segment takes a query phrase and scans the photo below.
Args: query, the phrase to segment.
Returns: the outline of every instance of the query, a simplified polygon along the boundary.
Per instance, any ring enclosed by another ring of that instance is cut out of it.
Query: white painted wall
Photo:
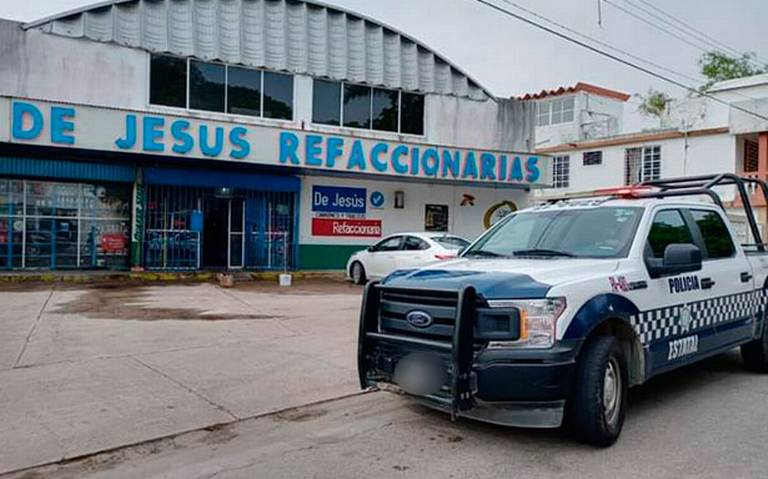
[[[556,97],[549,97],[559,99],[574,96],[575,100],[574,120],[570,122],[536,127],[536,144],[537,148],[549,147],[572,142],[614,135],[621,131],[624,102],[614,99],[581,91],[568,95],[560,95]]]
[[[153,106],[149,106],[149,52],[105,43],[74,39],[43,33],[35,29],[23,31],[19,23],[0,20],[0,95],[172,114],[217,121],[231,120],[233,115]],[[506,99],[475,100],[445,95],[427,94],[425,102],[425,135],[419,136],[312,125],[312,76],[294,75],[294,118],[293,122],[237,116],[238,121],[256,125],[289,126],[301,129],[349,135],[359,134],[388,141],[414,141],[444,146],[460,146],[481,149],[524,152],[533,150],[534,123],[532,103]]]
[[[23,31],[18,23],[0,20],[0,95],[4,95],[134,109],[144,109],[148,99],[147,53],[95,42],[70,39],[44,34],[36,30]]]
[[[335,186],[366,188],[368,198],[373,191],[382,192],[385,196],[385,206],[380,209],[374,209],[368,201],[366,219],[382,219],[383,236],[400,232],[416,231],[424,231],[425,204],[444,204],[449,206],[450,232],[471,240],[484,231],[483,218],[488,207],[503,201],[512,201],[520,208],[526,207],[528,195],[524,190],[503,188],[478,188],[455,186],[363,180],[331,177],[308,176],[302,178],[300,222],[300,243],[320,245],[369,245],[377,240],[372,238],[317,237],[311,236],[312,200],[312,185]],[[399,190],[405,192],[405,209],[394,209],[394,193]],[[475,206],[459,206],[464,193],[475,196]]]
[[[661,149],[661,174],[663,178],[730,172],[736,172],[740,163],[738,163],[736,136],[725,133],[715,135],[692,137],[688,139],[686,153],[686,142],[684,138],[680,138],[612,146],[602,148],[576,149],[554,155],[570,155],[570,184],[568,188],[548,189],[537,191],[533,196],[541,198],[592,191],[598,189],[624,185],[625,152],[628,148],[660,145]],[[583,166],[583,152],[599,150],[603,152],[603,164],[594,166]],[[733,199],[733,192],[725,189],[723,193],[725,202]]]

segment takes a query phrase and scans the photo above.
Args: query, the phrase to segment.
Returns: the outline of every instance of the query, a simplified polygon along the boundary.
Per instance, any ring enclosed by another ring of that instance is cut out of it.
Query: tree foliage
[[[668,106],[672,99],[670,96],[663,92],[653,89],[649,89],[646,95],[639,94],[638,96],[641,102],[637,109],[641,114],[647,117],[654,117],[660,120],[667,111]]]
[[[699,59],[699,64],[702,75],[708,79],[708,83],[704,87],[705,89],[718,82],[750,76],[768,72],[768,68],[757,66],[755,54],[750,52],[744,54],[740,57],[732,57],[716,51],[712,51],[703,54]]]

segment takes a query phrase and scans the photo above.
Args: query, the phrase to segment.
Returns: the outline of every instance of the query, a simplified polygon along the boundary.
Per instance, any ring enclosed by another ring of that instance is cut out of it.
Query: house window
[[[566,98],[560,98],[538,102],[537,113],[537,126],[544,126],[573,122],[575,114],[575,98],[571,96]]]
[[[150,104],[182,108],[288,120],[293,119],[293,76],[289,75],[190,59],[185,59],[162,55],[152,55],[150,65],[150,89],[149,100]]]
[[[656,146],[629,148],[625,150],[625,184],[630,185],[643,182],[657,180],[661,178],[661,146]]]
[[[583,153],[583,165],[587,166],[602,165],[602,151],[591,151]]]
[[[750,140],[745,140],[744,155],[744,173],[753,173],[758,171],[758,164],[759,152],[758,143]]]
[[[553,188],[565,188],[569,187],[569,161],[570,159],[568,155],[557,156],[552,159],[553,173]]]
[[[320,124],[419,135],[424,135],[424,95],[326,80],[315,79],[313,90],[313,123]]]
[[[537,126],[546,126],[550,124],[550,112],[551,102],[547,101],[543,101],[538,103],[537,112]]]

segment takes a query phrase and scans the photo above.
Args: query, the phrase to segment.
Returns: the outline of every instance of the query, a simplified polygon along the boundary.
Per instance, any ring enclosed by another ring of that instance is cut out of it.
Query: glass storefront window
[[[420,135],[424,135],[424,95],[403,92],[401,100],[401,132],[409,134]]]
[[[109,184],[71,183],[8,179],[0,179],[0,269],[27,268],[51,269],[84,268],[104,268],[123,269],[128,267],[131,194],[131,185]]]
[[[269,118],[289,120],[293,119],[293,75],[268,72],[264,72],[264,97],[263,114],[265,118]]]
[[[376,130],[398,132],[398,110],[399,96],[398,91],[392,90],[388,90],[373,88],[372,113],[372,129]]]
[[[344,126],[348,127],[369,129],[371,124],[371,87],[349,84],[344,84],[344,101],[343,110]]]
[[[341,122],[341,82],[314,79],[313,91],[313,123],[340,126]]]
[[[189,86],[190,90],[189,97],[190,109],[223,112],[225,111],[225,66],[220,64],[208,63],[197,61],[190,61],[189,72]]]
[[[261,91],[262,71],[240,67],[230,67],[228,69],[228,99],[227,103],[228,113],[253,116],[261,116]]]
[[[160,105],[185,108],[187,98],[187,59],[168,56],[152,55],[150,69],[150,103],[156,105]]]

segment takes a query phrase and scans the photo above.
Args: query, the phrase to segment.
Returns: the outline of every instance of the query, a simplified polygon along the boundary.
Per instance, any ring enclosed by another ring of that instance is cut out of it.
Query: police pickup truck
[[[613,445],[622,430],[629,387],[640,385],[652,377],[739,346],[745,364],[755,371],[768,371],[768,336],[765,325],[766,279],[768,272],[768,254],[749,202],[750,192],[761,192],[768,200],[768,185],[758,180],[728,174],[657,181],[610,191],[604,190],[589,198],[555,200],[509,215],[472,243],[456,260],[420,269],[396,271],[379,283],[369,283],[364,294],[359,330],[358,369],[362,388],[385,385],[457,417],[466,417],[503,425],[526,427],[565,427],[580,441],[599,446]],[[746,217],[753,244],[740,245],[718,193],[723,187],[735,190]]]

